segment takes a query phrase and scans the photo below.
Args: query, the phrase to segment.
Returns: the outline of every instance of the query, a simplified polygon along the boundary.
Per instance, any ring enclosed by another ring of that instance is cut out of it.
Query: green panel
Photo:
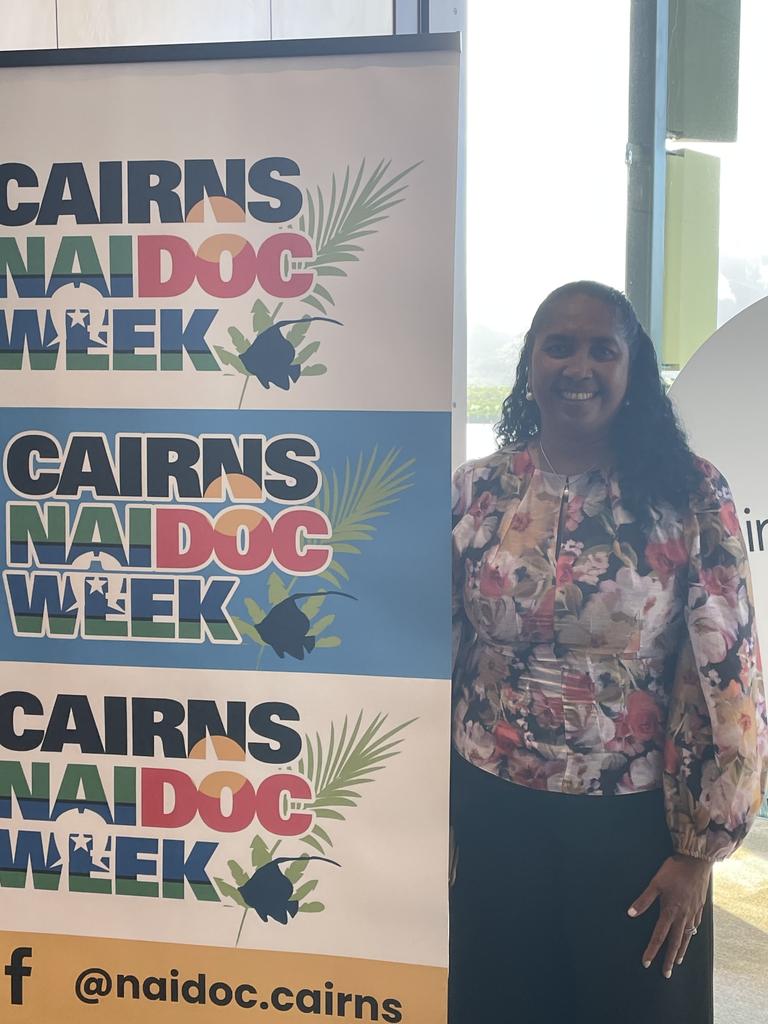
[[[712,141],[735,141],[737,136],[740,26],[740,0],[669,0],[669,43],[667,132],[672,137]]]
[[[717,302],[719,265],[719,189],[720,167],[718,158],[690,150],[681,150],[667,155],[664,304],[662,354],[662,363],[677,369],[682,368],[690,357],[717,327]]]

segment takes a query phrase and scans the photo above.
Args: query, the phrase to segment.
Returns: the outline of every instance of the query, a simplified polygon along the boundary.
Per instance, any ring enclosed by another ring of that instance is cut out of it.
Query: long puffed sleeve
[[[724,478],[711,465],[704,463],[706,494],[694,509],[688,524],[689,576],[685,617],[687,628],[680,651],[671,697],[666,738],[664,783],[668,823],[676,852],[711,861],[723,859],[735,850],[748,831],[760,807],[768,764],[768,727],[747,555],[730,491]]]
[[[470,626],[465,613],[463,596],[464,582],[464,552],[467,546],[462,525],[468,514],[472,501],[472,485],[473,475],[471,463],[467,463],[455,471],[452,484],[452,521],[453,527],[452,550],[452,611],[453,633],[452,667],[455,669],[460,648],[470,633]]]

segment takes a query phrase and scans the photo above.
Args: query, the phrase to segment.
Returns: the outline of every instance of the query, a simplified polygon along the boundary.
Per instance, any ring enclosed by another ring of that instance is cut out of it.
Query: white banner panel
[[[693,355],[676,379],[671,394],[695,452],[715,464],[726,477],[734,493],[736,508],[750,555],[750,567],[754,586],[758,628],[764,644],[768,639],[768,535],[762,536],[768,525],[768,480],[763,472],[762,425],[768,418],[763,385],[764,375],[768,370],[768,299],[762,299],[742,311],[716,331]],[[740,412],[732,412],[724,401],[725,394],[737,396]]]
[[[427,53],[393,41],[399,52],[305,53],[292,44],[163,52],[174,59],[108,63],[106,50],[87,65],[2,68],[0,187],[0,435],[5,536],[0,559],[0,960],[10,966],[0,1000],[21,1022],[162,1020],[190,1014],[217,1021],[253,1008],[264,1022],[304,1019],[443,1022],[447,971],[447,829],[449,674],[447,555],[458,57],[451,39]]]

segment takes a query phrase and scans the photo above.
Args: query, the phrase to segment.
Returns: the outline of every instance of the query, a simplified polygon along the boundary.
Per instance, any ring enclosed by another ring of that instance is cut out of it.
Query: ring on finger
[[[685,928],[685,934],[692,935],[698,934],[697,933],[697,928],[695,927]]]

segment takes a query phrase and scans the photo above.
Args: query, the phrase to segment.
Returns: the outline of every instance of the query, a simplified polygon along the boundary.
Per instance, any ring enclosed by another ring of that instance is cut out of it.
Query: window
[[[710,310],[708,318],[692,327],[680,326],[685,342],[676,347],[676,339],[665,336],[665,360],[677,371],[713,331],[740,311],[768,294],[768,208],[763,201],[765,170],[768,165],[768,134],[765,127],[765,97],[768,92],[768,65],[765,60],[765,43],[768,38],[768,5],[762,0],[741,0],[738,83],[738,115],[737,138],[735,142],[668,142],[669,162],[699,157],[700,169],[693,171],[690,196],[682,203],[667,204],[667,238],[673,237],[687,230],[684,221],[695,216],[711,223],[707,234],[698,240],[711,267],[711,281],[701,285],[700,301]],[[667,267],[667,277],[674,272],[674,267]]]
[[[539,302],[555,287],[572,279],[592,278],[624,288],[626,209],[626,165],[629,57],[629,0],[543,0],[536,4],[468,4],[467,65],[467,221],[468,387],[467,458],[478,457],[494,449],[492,425],[498,418],[501,402],[509,390],[524,334]]]

